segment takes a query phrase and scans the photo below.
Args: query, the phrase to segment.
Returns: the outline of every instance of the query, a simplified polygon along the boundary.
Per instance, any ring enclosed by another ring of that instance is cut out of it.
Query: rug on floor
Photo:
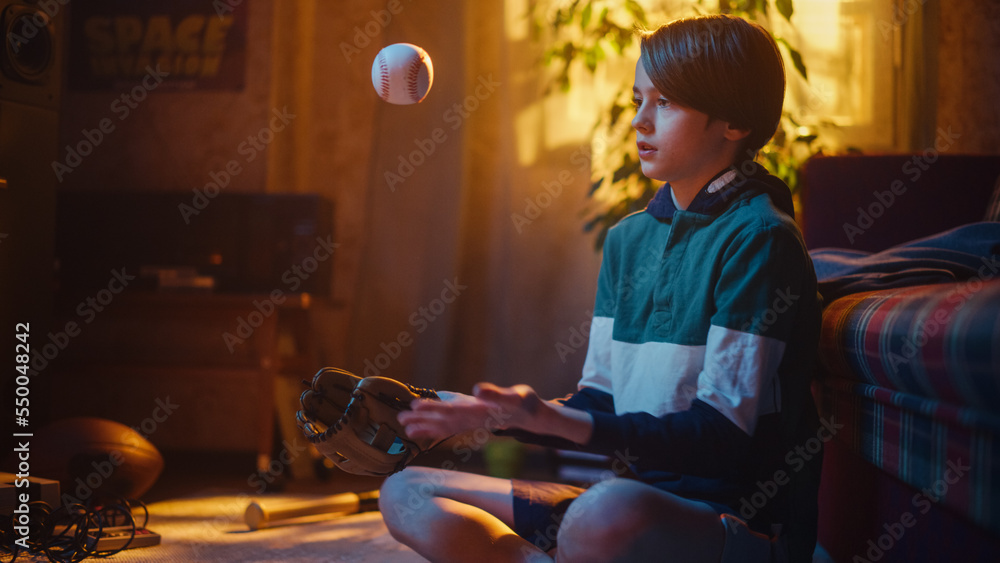
[[[161,535],[161,545],[125,550],[104,560],[116,563],[278,562],[418,563],[426,560],[391,537],[378,511],[333,517],[329,519],[250,531],[244,521],[245,509],[254,498],[241,494],[210,496],[156,502],[149,505],[150,516],[147,528]],[[269,495],[266,500],[273,502],[307,500],[305,496]],[[46,561],[44,557],[25,559],[19,557],[18,561]]]

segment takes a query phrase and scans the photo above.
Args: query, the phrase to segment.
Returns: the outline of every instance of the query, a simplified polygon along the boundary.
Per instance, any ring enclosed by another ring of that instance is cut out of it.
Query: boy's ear
[[[726,127],[724,134],[727,140],[735,141],[739,141],[745,138],[750,134],[751,130],[734,127],[732,124],[727,122]]]

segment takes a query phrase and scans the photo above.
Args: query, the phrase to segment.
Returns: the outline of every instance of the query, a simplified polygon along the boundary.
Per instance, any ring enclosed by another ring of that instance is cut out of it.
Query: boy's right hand
[[[411,410],[399,412],[398,421],[404,425],[407,435],[412,438],[444,438],[458,433],[484,428],[489,431],[516,428],[536,433],[555,435],[583,443],[589,438],[592,422],[589,413],[564,407],[542,400],[531,386],[521,384],[510,387],[502,387],[489,383],[479,383],[474,390],[474,395],[441,391],[437,392],[440,400],[416,400],[411,403]]]
[[[467,431],[483,428],[492,431],[514,427],[530,429],[533,416],[543,402],[529,386],[500,387],[489,383],[482,383],[475,386],[474,395],[443,391],[437,391],[440,400],[417,400],[410,403],[411,410],[399,412],[398,419],[405,428],[408,436],[415,438],[421,437],[440,438]]]

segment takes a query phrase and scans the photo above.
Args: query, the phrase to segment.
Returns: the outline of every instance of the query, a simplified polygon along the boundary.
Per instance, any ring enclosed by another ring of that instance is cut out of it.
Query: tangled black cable
[[[108,557],[128,548],[135,538],[137,530],[145,528],[149,516],[148,509],[141,501],[115,498],[92,506],[75,503],[67,504],[54,508],[42,501],[28,503],[28,535],[19,534],[15,528],[21,529],[22,514],[12,514],[9,519],[4,519],[0,528],[0,556],[6,562],[13,563],[21,554],[44,555],[50,561],[56,563],[73,563],[91,557]],[[133,512],[133,508],[141,508],[142,514],[140,523]],[[109,548],[108,533],[114,531],[114,540]]]

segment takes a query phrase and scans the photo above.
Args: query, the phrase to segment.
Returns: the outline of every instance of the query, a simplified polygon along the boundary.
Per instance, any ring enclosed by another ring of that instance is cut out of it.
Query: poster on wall
[[[71,15],[68,84],[71,90],[95,90],[118,89],[155,81],[159,90],[243,90],[245,80],[248,0],[172,0],[168,2],[136,2],[132,0],[89,0],[73,4]]]

